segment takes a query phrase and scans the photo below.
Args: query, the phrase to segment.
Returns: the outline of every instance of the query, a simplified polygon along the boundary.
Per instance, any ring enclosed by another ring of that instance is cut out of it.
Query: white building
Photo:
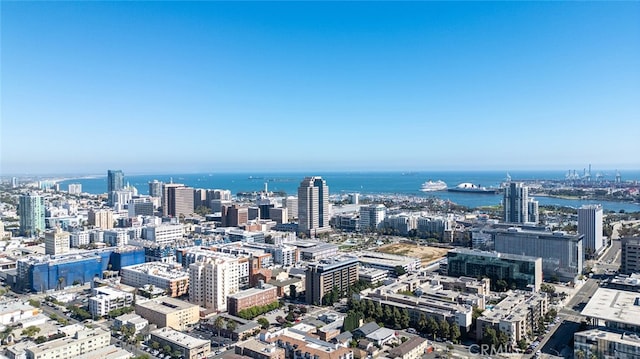
[[[120,330],[120,328],[126,326],[134,329],[134,333],[138,333],[148,326],[149,322],[143,318],[139,315],[134,313],[129,313],[131,314],[126,314],[116,317],[113,324],[116,330]]]
[[[68,193],[78,195],[82,193],[82,185],[80,184],[69,184],[68,187]]]
[[[234,294],[239,290],[240,268],[237,258],[217,256],[211,256],[190,265],[189,268],[189,277],[191,285],[189,287],[189,302],[210,309],[218,311],[227,311],[227,298],[230,294]]]
[[[124,292],[108,287],[99,287],[93,289],[94,295],[93,297],[89,298],[88,304],[90,313],[95,317],[101,317],[107,315],[111,310],[132,306],[134,297],[132,293]]]
[[[149,240],[161,245],[167,245],[174,244],[183,238],[184,230],[184,226],[181,224],[170,224],[172,225],[149,226],[143,228],[143,239]]]
[[[177,297],[187,293],[189,282],[189,273],[183,269],[179,264],[173,264],[158,262],[149,262],[136,265],[123,267],[121,270],[121,283],[138,288],[149,284],[167,291],[168,295],[172,297]]]
[[[84,246],[90,244],[91,240],[90,232],[88,231],[80,231],[76,232],[71,232],[70,235],[70,243],[71,247],[77,248],[81,246]]]
[[[581,353],[583,358],[591,358],[592,356],[604,359],[635,359],[640,358],[640,338],[638,334],[621,331],[615,331],[604,328],[598,328],[580,332],[574,333],[574,358],[580,358]]]
[[[27,359],[66,359],[75,358],[92,351],[108,346],[111,339],[111,333],[99,328],[91,329],[84,327],[66,337],[50,341],[27,348],[26,349]]]
[[[360,218],[360,228],[364,231],[372,231],[380,228],[386,216],[386,207],[382,204],[378,204],[376,205],[363,206],[359,208]]]
[[[40,310],[20,301],[16,301],[12,302],[8,302],[0,303],[0,324],[4,325],[8,325],[20,323],[39,314]]]
[[[602,251],[605,247],[603,239],[603,210],[601,205],[584,205],[578,209],[578,233],[584,235],[583,244],[584,254],[588,256],[591,255],[596,255]]]
[[[52,231],[45,232],[45,254],[54,255],[63,254],[69,252],[70,246],[70,234],[57,228]]]

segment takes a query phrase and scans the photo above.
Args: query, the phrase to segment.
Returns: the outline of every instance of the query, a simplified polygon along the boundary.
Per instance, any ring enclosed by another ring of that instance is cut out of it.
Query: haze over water
[[[465,181],[488,187],[496,187],[505,181],[507,172],[497,171],[448,171],[430,172],[422,171],[420,172],[329,172],[309,173],[293,172],[271,173],[211,173],[189,174],[139,175],[128,176],[125,172],[125,182],[137,188],[140,194],[148,194],[148,182],[155,180],[166,182],[180,183],[196,188],[215,189],[228,189],[234,194],[240,192],[261,191],[267,182],[269,191],[283,191],[290,195],[296,195],[299,183],[305,176],[318,175],[326,179],[331,194],[359,193],[364,194],[392,194],[418,196],[432,196],[470,207],[488,206],[500,204],[502,196],[498,195],[440,192],[419,192],[422,183],[429,180],[443,180],[451,188]],[[601,203],[606,210],[640,211],[640,204],[605,201],[581,200],[573,200],[545,197],[534,197],[543,205],[554,205],[576,207],[586,204]],[[61,190],[66,190],[69,183],[81,183],[83,192],[94,194],[106,193],[107,184],[106,175],[98,177],[66,180],[60,182]],[[557,171],[509,171],[512,180],[564,180],[565,172]],[[621,173],[623,181],[640,179],[640,171],[625,171]],[[605,180],[613,180],[615,171],[607,171],[603,173]]]

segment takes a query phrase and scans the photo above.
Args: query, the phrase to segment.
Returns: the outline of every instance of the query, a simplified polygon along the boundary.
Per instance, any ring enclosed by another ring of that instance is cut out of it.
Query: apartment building
[[[306,296],[306,302],[310,304],[320,304],[325,294],[330,292],[335,286],[342,293],[347,291],[350,286],[358,281],[358,257],[341,257],[332,259],[324,259],[319,262],[309,264],[305,272],[306,278],[306,284],[305,288]]]
[[[68,359],[77,357],[91,351],[100,349],[109,345],[111,338],[110,333],[99,328],[91,329],[83,327],[66,337],[50,341],[30,347],[26,348],[26,359]]]
[[[209,340],[205,340],[190,336],[181,332],[165,327],[150,332],[150,341],[159,343],[161,347],[167,345],[171,347],[172,351],[177,351],[181,353],[183,358],[188,359],[199,359],[206,358],[210,352],[210,346],[211,344]]]
[[[493,307],[491,311],[486,311],[477,319],[476,334],[476,338],[481,338],[486,328],[491,327],[504,333],[509,337],[509,346],[515,346],[518,341],[527,337],[528,333],[534,332],[538,329],[539,318],[543,317],[548,311],[548,299],[545,293],[538,293],[519,291],[514,291]]]
[[[99,317],[106,316],[110,311],[126,307],[133,306],[134,295],[131,293],[120,291],[110,287],[98,287],[93,289],[93,296],[89,298],[88,303],[89,311],[95,318]]]
[[[135,313],[161,328],[168,327],[178,330],[185,330],[189,325],[198,324],[200,308],[198,305],[189,303],[184,301],[169,297],[158,297],[145,302],[137,302],[135,306]]]
[[[189,273],[182,268],[179,264],[174,264],[158,262],[150,262],[121,268],[121,283],[138,288],[147,285],[153,285],[154,287],[164,289],[169,296],[174,297],[178,297],[188,293],[189,281]]]
[[[253,307],[266,305],[274,302],[278,300],[277,289],[275,286],[260,282],[257,287],[241,291],[228,297],[228,313],[236,317],[241,310]]]
[[[590,330],[574,333],[574,358],[590,358],[595,357],[603,359],[635,359],[640,358],[640,336],[636,333],[632,333],[621,331],[617,331],[605,328],[596,328]]]

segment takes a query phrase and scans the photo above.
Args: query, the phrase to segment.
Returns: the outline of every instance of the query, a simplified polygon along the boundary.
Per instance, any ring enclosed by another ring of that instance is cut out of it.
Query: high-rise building
[[[187,187],[183,184],[168,183],[170,184],[163,184],[162,209],[164,217],[179,217],[180,215],[187,216],[192,214],[194,210],[193,203],[194,205],[194,191],[192,187]]]
[[[108,170],[107,186],[108,184],[107,192],[110,193],[114,191],[118,191],[123,189],[124,187],[124,175],[122,171],[120,170]]]
[[[111,207],[114,202],[114,198],[115,192],[120,191],[124,188],[124,173],[120,170],[108,170],[107,187],[108,203]]]
[[[13,188],[17,188],[18,186],[18,181],[17,177],[12,177],[11,182],[12,189]]]
[[[78,195],[82,193],[82,185],[80,184],[69,184],[68,187],[68,193],[71,194],[76,194]]]
[[[222,211],[222,225],[228,227],[237,227],[243,225],[247,223],[249,219],[249,208],[236,204],[229,206],[223,206]]]
[[[298,218],[298,198],[294,196],[288,196],[282,200],[282,206],[283,208],[287,208],[288,212],[288,218],[289,220],[293,219]]]
[[[148,182],[149,188],[149,196],[158,198],[162,197],[163,191],[163,183],[157,180],[153,180],[153,181]]]
[[[603,210],[601,205],[584,205],[578,209],[578,233],[584,235],[583,244],[584,248],[584,252],[587,257],[592,257],[598,254],[604,248],[603,237]]]
[[[542,267],[543,273],[547,278],[556,277],[561,280],[572,280],[582,273],[584,260],[582,240],[583,240],[583,235],[573,235],[562,232],[552,232],[546,231],[526,230],[519,228],[511,228],[507,229],[499,229],[494,232],[495,244],[495,251],[502,253],[507,253],[542,258]]]
[[[386,216],[386,207],[382,204],[371,204],[373,205],[364,206],[360,207],[360,228],[364,231],[373,231],[379,228],[383,222]]]
[[[216,311],[227,311],[228,295],[236,293],[239,289],[239,268],[237,258],[223,257],[215,257],[213,256],[189,265],[189,302],[205,308],[212,309]]]
[[[505,187],[503,203],[503,221],[509,223],[537,223],[538,219],[538,203],[528,197],[528,188],[523,183],[511,182]],[[530,214],[530,210],[535,212]]]
[[[630,237],[626,238],[622,238],[621,241],[622,252],[621,255],[621,263],[620,272],[624,274],[640,273],[640,237]]]
[[[45,231],[45,213],[44,198],[41,196],[33,194],[25,194],[20,196],[19,201],[20,232],[24,236],[37,236]]]
[[[114,223],[113,212],[110,210],[104,209],[98,210],[90,209],[88,213],[88,220],[89,224],[97,228],[107,229],[111,229],[114,227]]]
[[[341,257],[343,258],[324,259],[317,263],[313,263],[309,264],[306,270],[305,286],[306,300],[308,304],[320,305],[324,296],[336,287],[341,295],[346,294],[349,287],[358,281],[358,268],[359,262],[357,257]]]
[[[298,191],[298,210],[299,224],[298,231],[306,234],[310,236],[314,236],[319,233],[330,231],[330,227],[329,222],[330,218],[329,207],[329,189],[325,180],[318,176],[306,177],[300,184]]]
[[[54,229],[45,233],[45,254],[52,255],[56,255],[63,254],[69,252],[70,248],[70,233],[63,231],[58,228]]]

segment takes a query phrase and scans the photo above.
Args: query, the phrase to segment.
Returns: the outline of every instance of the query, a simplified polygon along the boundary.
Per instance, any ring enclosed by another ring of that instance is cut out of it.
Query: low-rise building
[[[411,257],[393,254],[370,251],[363,251],[357,253],[359,260],[361,266],[374,268],[388,271],[391,275],[395,276],[395,271],[396,267],[400,266],[407,272],[411,272],[421,268],[421,260],[418,258]]]
[[[189,273],[183,269],[180,264],[153,262],[140,264],[131,266],[123,267],[121,271],[121,283],[138,288],[149,284],[155,287],[165,289],[168,296],[177,297],[188,294],[189,277]]]
[[[134,333],[138,333],[148,326],[149,322],[145,319],[138,315],[133,313],[129,313],[131,314],[126,314],[116,317],[114,321],[113,325],[116,330],[120,330],[121,328],[126,326],[133,329]]]
[[[160,297],[144,302],[137,302],[135,306],[135,313],[148,320],[150,323],[155,324],[159,327],[169,327],[178,330],[185,330],[190,325],[197,324],[199,320],[200,306],[170,297]]]
[[[588,358],[595,357],[603,359],[635,359],[640,358],[640,336],[635,333],[626,333],[603,328],[598,328],[590,330],[574,333],[574,358]]]
[[[185,359],[198,359],[207,357],[210,352],[210,341],[197,338],[190,336],[167,327],[165,327],[150,332],[150,341],[159,343],[162,348],[165,344],[171,347],[172,351],[179,351]]]
[[[111,339],[110,333],[99,328],[91,329],[83,327],[83,328],[66,337],[46,342],[32,347],[26,348],[26,355],[27,359],[64,359],[75,358],[88,352],[108,346]]]
[[[274,285],[264,284],[262,281],[257,287],[241,291],[228,297],[228,312],[232,315],[237,315],[242,310],[256,306],[263,306],[274,302],[278,300],[277,289]]]
[[[394,348],[388,351],[388,358],[393,359],[421,359],[429,345],[427,340],[419,336],[416,336],[411,338],[405,342]]]
[[[363,281],[369,284],[376,284],[384,281],[388,276],[389,272],[386,270],[367,267],[359,267],[359,280]]]
[[[506,334],[509,338],[509,346],[515,346],[518,341],[527,337],[528,333],[534,333],[538,328],[539,318],[543,317],[548,311],[548,299],[546,293],[539,293],[520,291],[508,292],[508,296],[489,310],[485,310],[482,315],[477,320],[476,338],[481,338],[486,328],[490,327]]]
[[[89,298],[88,302],[89,312],[95,317],[100,317],[105,316],[112,310],[128,307],[133,305],[134,297],[132,293],[125,292],[109,287],[98,287],[93,289],[93,296]]]
[[[27,303],[20,301],[12,301],[0,303],[0,325],[7,325],[24,322],[23,321],[38,315],[41,311],[37,308],[35,308]]]
[[[244,342],[237,343],[235,347],[235,354],[241,355],[245,357],[249,357],[253,359],[285,359],[285,352],[283,348],[279,348],[273,343],[268,343],[264,342],[254,339],[250,339]]]
[[[640,333],[640,298],[637,292],[632,292],[607,288],[598,288],[581,313],[591,324],[596,326],[605,325],[609,328]]]
[[[85,353],[85,354],[76,357],[73,359],[127,359],[131,358],[131,353],[124,349],[117,347],[114,345],[110,345],[105,347]]]
[[[346,348],[338,344],[329,343],[313,337],[309,336],[305,333],[291,328],[287,328],[273,333],[264,332],[260,334],[260,340],[266,341],[274,344],[279,348],[285,349],[285,359],[354,359],[354,354],[352,348]]]

